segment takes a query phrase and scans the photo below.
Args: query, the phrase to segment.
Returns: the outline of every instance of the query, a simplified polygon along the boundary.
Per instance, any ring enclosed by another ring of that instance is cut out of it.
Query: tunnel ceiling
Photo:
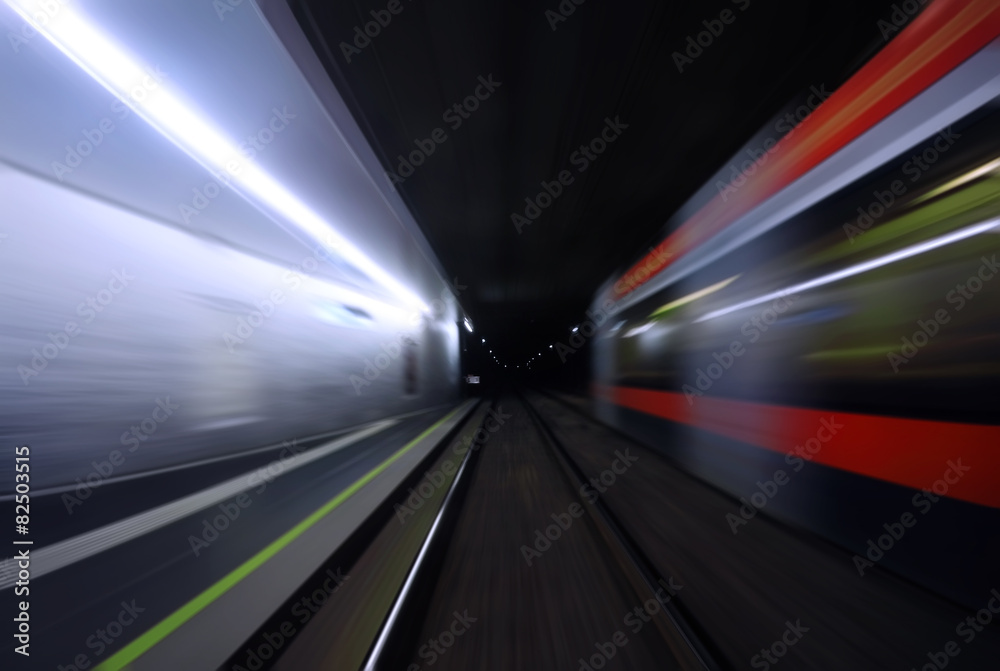
[[[658,239],[668,218],[790,99],[814,86],[832,90],[884,45],[893,11],[890,1],[822,2],[741,0],[706,2],[488,2],[410,0],[334,2],[292,0],[299,21],[385,167],[403,179],[396,185],[450,277],[459,280],[460,299],[483,335],[512,357],[559,337],[581,317],[598,285]],[[520,230],[514,221],[543,190],[543,180],[557,196]],[[574,152],[603,134],[617,137],[592,158]],[[411,172],[399,161],[415,152],[422,163]],[[471,100],[463,113],[453,109],[478,91],[481,100]],[[568,171],[574,181],[556,187],[561,171]]]

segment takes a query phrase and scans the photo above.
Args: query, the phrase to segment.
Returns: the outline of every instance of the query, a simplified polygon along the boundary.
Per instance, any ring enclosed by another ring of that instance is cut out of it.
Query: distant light
[[[482,341],[482,343],[485,343],[485,338],[483,338]]]
[[[579,327],[578,326],[574,326],[572,330],[573,333],[577,332],[579,329]]]
[[[553,348],[553,345],[550,344],[549,347],[550,349]]]
[[[471,321],[467,318],[464,319],[464,324],[467,329],[470,333],[473,332],[473,327]]]

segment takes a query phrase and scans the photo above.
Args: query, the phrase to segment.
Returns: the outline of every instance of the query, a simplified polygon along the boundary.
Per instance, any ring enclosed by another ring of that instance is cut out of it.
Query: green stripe
[[[176,630],[314,525],[383,471],[460,410],[457,407],[383,462],[248,560],[97,667],[94,671],[108,671],[122,669],[135,660]]]

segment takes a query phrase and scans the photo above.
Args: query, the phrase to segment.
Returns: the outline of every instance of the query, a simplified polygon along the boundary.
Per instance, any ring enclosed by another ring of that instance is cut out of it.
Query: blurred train
[[[996,3],[978,3],[978,13],[961,15],[962,3],[936,2],[834,93],[818,104],[815,87],[773,118],[667,225],[668,235],[631,266],[608,280],[593,301],[585,334],[593,333],[593,394],[602,418],[657,446],[684,468],[731,495],[733,511],[717,521],[738,536],[747,532],[757,514],[770,515],[846,550],[861,579],[883,568],[975,609],[996,585],[1000,554],[1000,44]]]
[[[457,295],[402,202],[383,178],[376,158],[303,37],[279,37],[251,3],[219,17],[211,4],[185,0],[123,12],[116,3],[0,3],[0,28],[10,44],[0,50],[0,81],[4,82],[0,136],[0,198],[5,212],[0,237],[0,444],[31,447],[31,489],[37,495],[234,454],[448,403],[459,393],[459,326],[463,318]],[[0,460],[0,499],[10,500],[15,484],[13,459]],[[183,50],[172,41],[178,30],[189,37]],[[107,474],[109,455],[117,452],[119,463]]]

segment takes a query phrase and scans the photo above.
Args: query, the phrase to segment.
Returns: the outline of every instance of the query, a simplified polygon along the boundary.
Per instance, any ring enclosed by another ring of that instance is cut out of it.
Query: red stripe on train
[[[935,482],[942,479],[951,462],[970,468],[956,483],[950,485],[946,496],[981,505],[1000,508],[1000,427],[996,426],[933,421],[800,408],[702,396],[689,403],[682,393],[632,388],[594,385],[594,395],[615,404],[634,410],[691,426],[777,452],[787,453],[814,437],[831,417],[843,426],[812,458],[817,463],[916,489],[930,489]]]
[[[724,198],[718,194],[625,273],[613,286],[611,293],[616,300],[643,284],[685,254],[704,243],[742,216],[828,158],[915,97],[1000,35],[1000,4],[995,0],[938,0],[930,5],[864,66],[773,148],[772,154],[740,189]]]

